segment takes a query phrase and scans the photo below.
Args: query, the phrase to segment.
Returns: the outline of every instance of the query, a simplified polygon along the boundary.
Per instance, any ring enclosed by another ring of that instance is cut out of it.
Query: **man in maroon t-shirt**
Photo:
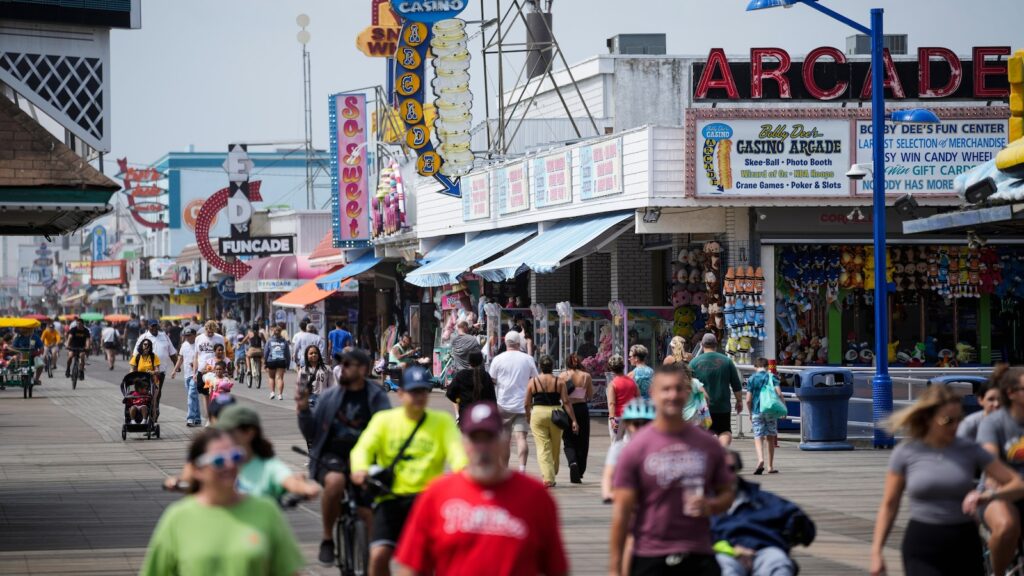
[[[546,487],[522,473],[508,471],[503,461],[502,420],[497,404],[486,400],[467,407],[461,417],[463,439],[469,462],[463,472],[440,477],[418,496],[403,530],[395,558],[400,565],[399,576],[436,575],[486,574],[490,576],[560,576],[568,574],[568,565],[562,542],[556,506]]]
[[[654,423],[638,431],[620,455],[614,475],[614,504],[611,537],[609,574],[621,574],[623,550],[631,519],[634,542],[630,573],[635,576],[718,576],[720,571],[712,550],[709,516],[729,510],[735,494],[735,477],[726,462],[726,453],[714,436],[685,422],[681,416],[691,388],[687,372],[676,364],[657,367],[650,389],[656,412]]]

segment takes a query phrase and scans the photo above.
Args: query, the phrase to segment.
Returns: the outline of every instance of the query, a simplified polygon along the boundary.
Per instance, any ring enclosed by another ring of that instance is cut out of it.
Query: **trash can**
[[[930,386],[933,384],[946,384],[958,389],[966,386],[970,388],[970,393],[962,395],[962,407],[964,415],[968,415],[981,410],[980,400],[977,395],[981,385],[988,381],[988,377],[977,375],[944,375],[931,378],[926,385]]]
[[[797,374],[796,394],[800,401],[801,419],[801,438],[800,449],[811,451],[826,451],[853,450],[854,446],[847,441],[849,401],[853,394],[853,374],[850,370],[839,368],[811,368]]]

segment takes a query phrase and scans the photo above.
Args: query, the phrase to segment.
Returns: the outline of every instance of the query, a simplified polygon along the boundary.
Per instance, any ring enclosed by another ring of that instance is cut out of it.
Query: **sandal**
[[[778,474],[779,472],[779,470],[777,469],[772,469],[767,472],[770,474]]]
[[[757,467],[753,473],[753,475],[762,475],[764,471],[764,463],[759,463]]]

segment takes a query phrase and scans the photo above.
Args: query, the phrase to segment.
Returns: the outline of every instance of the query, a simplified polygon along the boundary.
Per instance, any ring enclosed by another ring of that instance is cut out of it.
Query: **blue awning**
[[[464,246],[465,242],[465,237],[462,233],[457,235],[449,236],[444,238],[432,249],[417,261],[420,265],[425,265],[438,260],[447,256]]]
[[[550,273],[562,266],[599,248],[603,244],[612,240],[628,228],[623,223],[634,216],[634,211],[602,214],[559,221],[537,237],[489,263],[474,269],[474,273],[494,282],[509,280],[528,270],[538,273]]]
[[[528,238],[536,232],[536,227],[531,225],[517,228],[493,230],[482,232],[459,249],[446,256],[415,270],[406,276],[406,281],[419,287],[434,287],[457,283],[459,276],[467,272],[474,266],[482,262]]]
[[[323,277],[315,282],[317,286],[320,290],[330,291],[339,290],[344,282],[351,278],[368,271],[381,262],[382,259],[376,257],[372,248],[352,262],[340,269]]]

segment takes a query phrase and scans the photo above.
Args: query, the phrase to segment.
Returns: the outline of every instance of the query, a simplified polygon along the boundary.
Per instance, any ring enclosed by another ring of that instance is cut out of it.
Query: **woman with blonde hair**
[[[891,456],[882,499],[876,519],[872,549],[870,573],[874,576],[886,573],[883,550],[899,508],[902,495],[907,492],[910,508],[910,518],[901,548],[905,573],[909,576],[922,575],[979,576],[985,573],[981,540],[974,516],[978,507],[994,501],[1011,501],[1024,497],[1024,480],[1005,464],[976,444],[956,436],[957,425],[963,418],[960,397],[947,385],[933,385],[926,390],[912,406],[892,415],[888,425],[894,433],[902,431],[907,437],[894,450]],[[1000,488],[981,492],[976,490],[975,472],[983,469],[987,478]]]
[[[685,338],[681,336],[674,336],[670,341],[669,346],[670,354],[666,356],[663,362],[666,365],[679,363],[687,365],[692,358],[692,354],[686,352],[686,348],[687,342]]]

